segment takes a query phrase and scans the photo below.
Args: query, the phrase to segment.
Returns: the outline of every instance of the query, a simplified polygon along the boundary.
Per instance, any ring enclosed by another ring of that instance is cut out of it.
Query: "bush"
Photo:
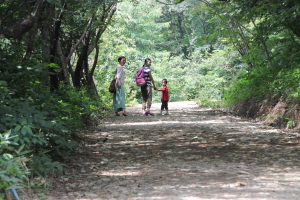
[[[269,67],[259,67],[251,71],[246,72],[239,77],[233,82],[228,90],[227,89],[224,96],[225,98],[225,106],[236,104],[244,100],[251,99],[258,101],[260,101],[269,97],[277,98],[282,97],[286,101],[290,101],[295,102],[300,100],[300,89],[299,85],[300,71],[297,66],[289,68],[282,68],[279,66],[271,68]]]
[[[28,180],[28,176],[30,173],[29,169],[25,167],[25,162],[29,160],[25,155],[29,155],[30,151],[24,151],[25,144],[19,146],[14,140],[16,136],[11,136],[11,131],[5,132],[7,133],[0,134],[0,155],[1,153],[0,162],[0,188],[4,191],[9,189],[13,189],[25,187],[21,184],[25,181]],[[0,197],[5,195],[0,193]]]
[[[59,90],[54,92],[50,92],[39,83],[29,78],[25,79],[20,78],[15,82],[8,82],[11,77],[3,77],[1,73],[0,78],[0,113],[3,113],[0,117],[0,133],[2,133],[2,142],[0,148],[1,155],[0,160],[0,170],[1,188],[6,189],[14,187],[21,187],[22,183],[27,180],[30,170],[32,170],[32,176],[47,176],[57,171],[62,171],[65,166],[57,161],[66,156],[76,148],[76,142],[72,137],[72,133],[77,129],[86,125],[85,122],[95,113],[99,112],[99,102],[89,94],[88,90],[63,87]],[[23,75],[33,77],[35,72],[26,70]],[[27,168],[24,164],[24,159],[28,161]],[[26,157],[20,152],[26,152]],[[19,75],[22,76],[22,71]]]

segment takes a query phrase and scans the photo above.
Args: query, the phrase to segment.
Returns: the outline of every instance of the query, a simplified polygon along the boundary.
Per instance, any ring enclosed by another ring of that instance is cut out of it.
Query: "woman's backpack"
[[[112,79],[112,80],[109,87],[109,92],[112,93],[116,93],[116,87],[115,89],[116,79]]]
[[[117,79],[113,78],[110,84],[109,88],[108,88],[110,93],[116,93],[116,88],[115,83],[116,85],[116,80]],[[114,73],[113,73],[115,77],[116,72],[117,74],[117,68]]]
[[[143,67],[138,71],[137,72],[135,76],[136,81],[136,85],[138,86],[142,86],[145,85],[146,82],[144,76],[144,69]]]

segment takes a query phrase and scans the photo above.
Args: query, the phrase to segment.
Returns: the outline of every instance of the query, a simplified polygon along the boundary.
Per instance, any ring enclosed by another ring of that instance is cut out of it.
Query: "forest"
[[[125,66],[126,77],[125,90],[127,107],[141,102],[141,92],[134,82],[134,76],[137,70],[142,67],[144,60],[149,57],[152,61],[152,72],[156,85],[160,85],[163,78],[167,79],[170,92],[170,101],[196,101],[201,107],[226,108],[236,114],[247,117],[256,117],[261,109],[265,109],[260,117],[268,118],[272,117],[267,110],[283,101],[291,114],[299,111],[298,103],[300,99],[300,2],[295,0],[128,0],[0,0],[0,154],[0,199],[4,197],[4,190],[31,187],[35,177],[46,177],[64,169],[63,158],[75,151],[80,142],[76,136],[76,130],[89,126],[97,126],[106,116],[111,114],[112,94],[107,91],[119,56],[126,56],[127,62]],[[289,128],[297,128],[297,115],[281,113],[273,118],[282,119]],[[160,102],[159,93],[154,93],[153,102]]]

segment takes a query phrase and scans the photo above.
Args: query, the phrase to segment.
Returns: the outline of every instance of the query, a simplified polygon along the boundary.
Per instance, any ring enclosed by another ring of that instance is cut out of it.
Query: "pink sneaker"
[[[148,115],[149,114],[153,116],[155,115],[149,111],[146,111],[145,115],[146,113]]]

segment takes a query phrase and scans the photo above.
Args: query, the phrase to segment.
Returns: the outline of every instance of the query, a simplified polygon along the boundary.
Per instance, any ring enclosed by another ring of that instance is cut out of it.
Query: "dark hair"
[[[146,65],[147,61],[148,62],[152,60],[148,58],[146,58],[144,62],[144,65],[142,66]]]
[[[166,79],[161,80],[167,83],[165,84],[167,84],[168,80],[167,82],[167,79]]]
[[[127,58],[125,56],[121,56],[118,58],[118,62],[120,62],[123,58]]]

